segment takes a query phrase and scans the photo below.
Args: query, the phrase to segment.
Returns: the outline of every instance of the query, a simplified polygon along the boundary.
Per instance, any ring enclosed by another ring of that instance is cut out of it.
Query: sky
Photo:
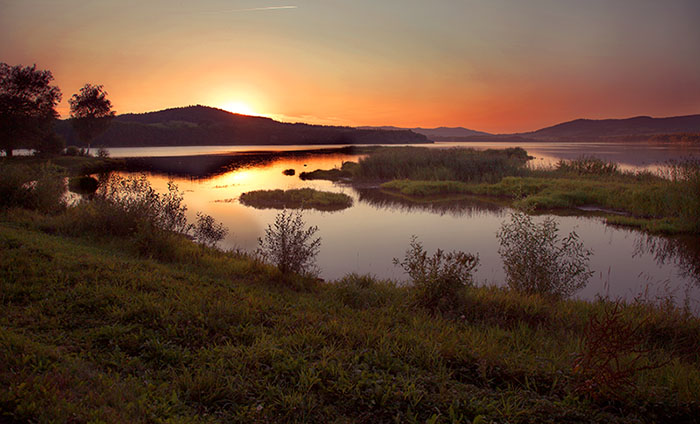
[[[0,61],[51,70],[64,95],[58,112],[68,116],[68,98],[86,83],[104,85],[117,113],[142,112],[200,104],[287,121],[340,125],[392,125],[406,127],[460,126],[495,133],[524,132],[578,118],[602,119],[647,115],[656,117],[700,114],[700,0],[196,0],[0,0]]]

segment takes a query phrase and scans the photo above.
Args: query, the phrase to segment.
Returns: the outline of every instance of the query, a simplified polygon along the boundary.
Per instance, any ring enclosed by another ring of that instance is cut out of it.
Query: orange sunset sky
[[[638,115],[667,116],[700,113],[700,0],[461,0],[202,0],[195,2],[167,0],[0,0],[0,61],[51,70],[64,95],[58,111],[67,116],[67,99],[87,82],[105,85],[117,113],[143,112],[172,107],[201,104],[288,121],[346,125],[459,126],[496,133],[527,131],[577,118],[628,117]]]

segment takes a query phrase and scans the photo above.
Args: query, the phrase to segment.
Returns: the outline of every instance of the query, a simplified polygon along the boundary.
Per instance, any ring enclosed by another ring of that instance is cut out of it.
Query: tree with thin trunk
[[[73,127],[76,132],[79,139],[87,145],[87,152],[89,155],[90,145],[93,140],[106,131],[115,115],[115,113],[112,109],[111,101],[107,98],[107,94],[102,85],[93,85],[88,83],[81,88],[79,93],[74,94],[69,100],[72,123]]]
[[[0,63],[0,149],[4,150],[8,157],[13,155],[13,150],[19,148],[30,148],[39,140],[52,131],[52,124],[59,115],[55,109],[61,98],[61,93],[59,87],[50,85],[54,77],[50,71],[37,69],[35,65],[26,67],[21,65],[11,66],[5,63]]]

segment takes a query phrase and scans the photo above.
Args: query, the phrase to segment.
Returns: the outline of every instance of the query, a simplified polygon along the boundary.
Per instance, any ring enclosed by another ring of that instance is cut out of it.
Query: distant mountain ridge
[[[320,144],[409,144],[430,142],[426,136],[408,130],[396,131],[360,129],[349,127],[314,125],[299,123],[282,123],[269,118],[236,114],[220,109],[198,105],[138,114],[125,114],[115,117],[109,129],[92,143],[95,146],[118,147],[131,147],[219,145],[289,145]],[[65,137],[68,145],[81,145],[67,119],[56,124],[56,131]]]
[[[700,114],[683,116],[659,118],[644,116],[622,119],[604,119],[600,120],[584,119],[579,119],[544,128],[530,132],[514,134],[520,136],[544,141],[569,140],[600,139],[620,137],[648,137],[660,134],[687,133],[700,133]]]
[[[658,136],[700,134],[700,114],[684,116],[659,118],[644,116],[620,119],[577,119],[533,131],[509,134],[492,134],[460,127],[441,127],[432,129],[418,128],[410,128],[414,132],[426,135],[431,141],[465,141],[482,142],[505,141],[515,143],[519,142],[548,141],[620,141],[646,140],[653,139],[657,140],[665,138]],[[391,130],[409,130],[405,128],[384,126],[382,127],[358,127],[362,128],[373,128]],[[674,137],[664,137],[670,140]]]
[[[337,144],[347,145],[358,144],[409,144],[428,143],[432,141],[461,141],[484,142],[505,141],[515,143],[533,141],[591,141],[696,140],[700,130],[700,114],[674,117],[658,118],[644,116],[622,119],[578,119],[529,132],[509,134],[492,134],[462,127],[412,128],[402,128],[393,126],[363,127],[326,126],[301,123],[284,123],[265,117],[242,115],[211,107],[197,105],[137,114],[131,113],[118,115],[106,133],[93,142],[94,146],[119,147],[140,147],[192,145],[272,145]],[[65,137],[68,145],[80,145],[68,120],[62,120],[56,126],[56,131]]]
[[[454,137],[458,138],[462,137],[481,136],[491,136],[492,134],[480,131],[478,131],[462,127],[451,127],[423,128],[419,127],[413,128],[404,128],[392,126],[379,126],[375,127],[369,126],[357,127],[360,129],[373,129],[397,131],[405,130],[409,130],[419,134],[422,134],[426,136],[430,139],[437,138]]]

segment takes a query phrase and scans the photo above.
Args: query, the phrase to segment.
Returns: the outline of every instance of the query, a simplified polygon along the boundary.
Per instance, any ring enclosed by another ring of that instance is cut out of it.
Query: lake
[[[209,214],[229,228],[230,233],[219,245],[225,249],[254,250],[268,225],[272,223],[278,211],[271,209],[262,210],[242,205],[238,200],[241,193],[262,189],[283,189],[309,187],[321,190],[345,193],[353,198],[353,207],[337,212],[304,211],[304,219],[308,224],[318,226],[322,243],[317,262],[322,279],[333,280],[351,272],[373,274],[378,277],[407,281],[403,271],[392,264],[392,258],[402,258],[412,235],[416,235],[430,253],[436,249],[457,250],[478,254],[481,262],[474,276],[480,284],[501,284],[505,279],[496,236],[502,222],[508,220],[511,211],[487,200],[469,199],[452,202],[415,204],[381,192],[375,188],[356,188],[327,181],[303,181],[297,177],[300,172],[340,167],[343,161],[359,159],[356,155],[330,154],[275,159],[271,162],[235,169],[219,175],[197,179],[177,177],[172,178],[183,192],[190,219],[198,211]],[[594,252],[590,264],[595,273],[586,287],[575,296],[592,300],[599,295],[629,299],[640,297],[648,299],[672,296],[680,303],[687,302],[696,312],[700,303],[700,248],[696,237],[669,238],[650,236],[637,231],[607,226],[599,216],[555,216],[561,233],[576,231],[585,245]],[[587,154],[617,160],[630,169],[653,169],[662,161],[700,154],[698,149],[638,145],[602,146],[600,154],[594,150],[598,144],[581,144],[532,143],[531,147],[520,143],[535,158],[535,162],[550,163]],[[179,147],[163,149],[162,155],[190,155],[194,153],[231,152],[231,148],[214,146],[209,149]],[[140,151],[136,149],[112,150],[112,156],[153,155],[153,149],[147,148]],[[162,175],[148,175],[155,189],[165,190],[169,177]],[[477,143],[437,143],[432,147],[470,146]],[[478,144],[484,148],[511,147],[506,143]],[[295,169],[295,176],[282,175],[285,169]],[[262,150],[259,145],[241,151]],[[295,150],[320,146],[294,146]],[[624,158],[624,146],[630,154]],[[268,146],[263,149],[279,150]]]

